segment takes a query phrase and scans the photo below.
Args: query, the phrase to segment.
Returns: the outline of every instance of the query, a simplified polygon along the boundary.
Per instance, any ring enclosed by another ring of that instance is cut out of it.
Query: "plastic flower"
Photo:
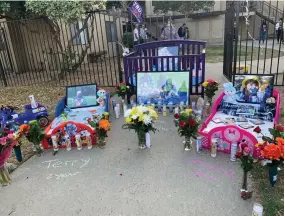
[[[174,116],[175,119],[178,119],[179,118],[179,114],[177,113],[175,113]]]
[[[179,124],[180,127],[183,127],[187,124],[183,121],[180,121]]]
[[[192,109],[187,109],[186,108],[185,113],[190,114],[192,113]]]
[[[106,131],[110,129],[110,124],[109,120],[103,119],[102,118],[99,122],[99,128],[106,130]]]
[[[259,126],[256,127],[256,129],[255,127],[253,131],[257,133],[261,133],[261,130]]]
[[[20,131],[23,132],[27,132],[30,128],[31,127],[27,124],[22,124],[19,128]]]
[[[196,121],[191,118],[188,119],[188,123],[190,126],[194,126],[198,123]]]
[[[275,128],[277,131],[282,132],[284,131],[284,126],[280,125],[276,125]]]
[[[249,155],[251,151],[249,147],[245,147],[243,150],[243,152],[244,156],[248,156]]]
[[[261,155],[265,158],[271,160],[280,160],[282,158],[282,154],[280,149],[279,146],[272,143],[268,145],[264,147],[265,148],[261,151]]]
[[[202,83],[202,86],[205,87],[210,83],[206,81]]]

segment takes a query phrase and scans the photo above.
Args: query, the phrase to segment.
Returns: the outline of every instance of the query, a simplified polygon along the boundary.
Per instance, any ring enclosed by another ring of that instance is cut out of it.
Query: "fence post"
[[[4,71],[1,60],[0,63],[0,73],[4,83],[4,86],[7,87],[7,82]]]

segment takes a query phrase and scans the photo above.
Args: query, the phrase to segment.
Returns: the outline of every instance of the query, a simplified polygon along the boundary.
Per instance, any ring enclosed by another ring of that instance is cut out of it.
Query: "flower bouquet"
[[[243,141],[240,143],[238,143],[238,150],[236,154],[236,158],[240,159],[241,163],[241,166],[243,170],[243,182],[241,192],[241,198],[243,198],[245,200],[252,197],[252,192],[248,192],[247,185],[247,179],[248,173],[253,167],[253,159],[250,153],[251,153],[251,151],[249,147],[245,140],[241,140]]]
[[[203,86],[205,90],[204,92],[208,99],[208,103],[209,103],[211,107],[212,103],[212,99],[215,94],[215,93],[218,89],[218,87],[219,83],[212,79],[209,79],[207,80],[206,81],[202,83],[202,87]]]
[[[192,146],[192,144],[191,137],[195,139],[197,139],[197,134],[199,126],[201,123],[197,118],[192,112],[192,109],[186,109],[186,110],[182,112],[179,114],[176,113],[174,116],[175,120],[174,121],[176,127],[178,127],[178,135],[180,136],[184,136],[185,138],[184,145],[185,151],[187,151],[191,150]]]
[[[282,162],[284,159],[284,135],[283,126],[276,126],[273,128],[269,129],[269,131],[273,138],[268,137],[263,135],[262,137],[263,141],[263,142],[259,143],[256,145],[259,158],[259,159],[263,161],[263,165],[267,165],[269,168],[269,179],[272,186],[276,183],[277,179],[277,175],[278,167]],[[261,131],[258,126],[253,131],[261,133]]]
[[[43,150],[41,146],[41,142],[45,137],[45,135],[42,128],[37,120],[33,120],[28,123],[30,124],[24,124],[20,126],[20,132],[26,137],[29,142],[33,143],[33,146],[34,150],[38,156],[44,155],[43,154]]]
[[[116,86],[116,92],[118,96],[122,98],[122,102],[124,103],[125,97],[130,88],[125,82],[124,82],[120,83],[120,84]]]
[[[20,133],[16,132],[16,133],[11,132],[9,129],[5,128],[0,128],[0,183],[4,186],[6,186],[10,184],[11,179],[9,175],[9,173],[6,167],[5,166],[5,162],[7,161],[11,154],[11,152],[14,146],[15,146],[18,144],[18,140],[20,136]]]
[[[153,130],[154,134],[157,129],[154,126],[154,121],[158,119],[158,116],[155,110],[150,107],[141,106],[137,106],[130,109],[128,109],[125,113],[125,118],[126,123],[121,127],[124,129],[133,129],[137,133],[138,139],[139,148],[144,149],[147,147],[149,148],[150,146],[150,141],[149,132]]]
[[[97,137],[98,143],[99,148],[104,148],[106,144],[106,137],[108,137],[107,132],[108,131],[110,131],[110,122],[108,118],[109,117],[109,113],[108,112],[104,112],[101,118],[97,117],[98,118],[91,120],[89,117],[88,121],[89,125],[96,130]]]

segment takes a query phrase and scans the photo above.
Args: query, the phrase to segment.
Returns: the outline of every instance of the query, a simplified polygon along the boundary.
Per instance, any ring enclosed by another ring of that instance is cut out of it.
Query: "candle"
[[[55,135],[51,137],[52,139],[53,149],[54,151],[58,151],[59,150],[58,147],[57,136]]]
[[[82,145],[81,138],[80,134],[76,134],[75,138],[76,140],[77,149],[80,150],[82,149]]]
[[[65,138],[65,140],[66,150],[69,151],[71,150],[71,141],[69,135],[68,134],[64,136]]]

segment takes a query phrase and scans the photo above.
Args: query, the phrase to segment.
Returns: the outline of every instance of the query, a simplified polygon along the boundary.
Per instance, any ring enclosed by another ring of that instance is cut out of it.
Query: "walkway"
[[[251,215],[253,200],[245,201],[239,198],[242,175],[239,162],[230,162],[229,155],[221,153],[215,158],[210,157],[209,150],[204,150],[203,154],[197,154],[194,149],[188,153],[183,150],[182,138],[177,135],[177,130],[173,124],[172,117],[161,117],[158,123],[160,131],[151,136],[153,147],[148,150],[139,150],[135,133],[120,129],[124,121],[122,117],[118,120],[113,120],[107,147],[103,150],[97,149],[78,151],[74,148],[70,153],[62,149],[56,156],[52,156],[52,152],[47,152],[42,158],[34,157],[22,165],[12,174],[13,182],[11,186],[0,189],[1,197],[1,204],[0,215],[23,216],[48,216],[52,215],[69,216],[169,216],[199,215],[208,216],[246,216]]]

